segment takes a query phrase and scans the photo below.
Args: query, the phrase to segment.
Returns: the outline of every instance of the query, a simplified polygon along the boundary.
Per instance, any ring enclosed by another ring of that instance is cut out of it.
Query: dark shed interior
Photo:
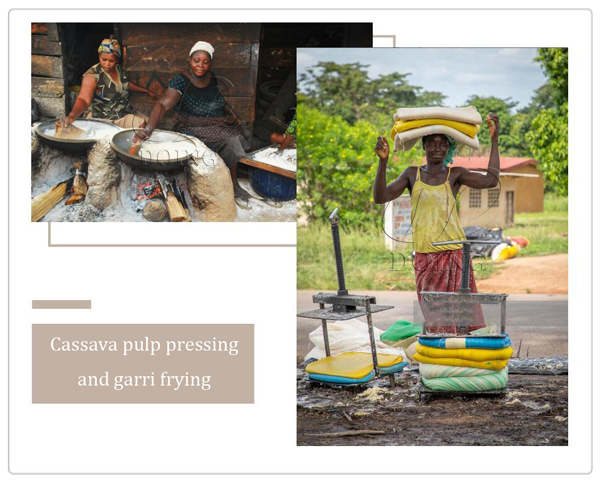
[[[296,76],[296,47],[372,47],[372,24],[316,23],[307,24],[293,23],[240,24],[192,23],[164,24],[140,23],[69,23],[65,24],[32,24],[32,95],[39,107],[39,117],[49,118],[63,116],[70,110],[85,71],[98,62],[97,48],[102,39],[112,35],[120,41],[123,51],[122,65],[132,81],[161,95],[165,92],[169,79],[186,68],[190,48],[199,40],[207,41],[215,47],[213,71],[218,77],[223,93],[244,123],[259,137],[267,141],[269,132],[282,131],[293,115],[295,108]],[[131,101],[136,108],[147,114],[153,105],[150,97],[131,93]],[[163,122],[162,127],[169,128],[169,115]]]

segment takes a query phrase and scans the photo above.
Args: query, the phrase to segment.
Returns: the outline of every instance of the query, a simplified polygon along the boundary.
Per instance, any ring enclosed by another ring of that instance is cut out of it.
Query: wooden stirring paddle
[[[80,139],[86,136],[86,131],[75,126],[70,123],[67,127],[59,126],[57,124],[56,128],[55,137],[65,139]]]
[[[141,142],[139,143],[132,143],[132,144],[129,149],[129,154],[133,156],[137,156],[141,147]]]

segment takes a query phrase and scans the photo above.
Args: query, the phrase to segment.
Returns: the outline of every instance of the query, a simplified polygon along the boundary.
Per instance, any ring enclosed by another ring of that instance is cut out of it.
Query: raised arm
[[[458,182],[471,188],[480,189],[492,188],[497,186],[499,182],[500,167],[500,160],[498,148],[499,121],[497,115],[493,113],[489,113],[486,120],[489,128],[491,140],[491,147],[490,156],[487,169],[485,175],[462,168],[458,178]]]
[[[373,195],[375,203],[382,204],[395,199],[400,196],[409,185],[408,168],[404,170],[400,176],[388,185],[386,179],[387,162],[389,157],[389,146],[386,137],[378,137],[375,151],[379,158],[379,164],[374,184]]]

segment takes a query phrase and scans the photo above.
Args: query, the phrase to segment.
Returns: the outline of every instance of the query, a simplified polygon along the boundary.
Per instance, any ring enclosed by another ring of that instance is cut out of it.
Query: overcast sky
[[[537,53],[536,48],[341,48],[313,49],[301,47],[298,51],[298,72],[303,73],[307,67],[313,66],[320,61],[333,61],[337,63],[359,63],[369,65],[367,69],[371,78],[376,78],[380,75],[395,72],[412,74],[407,78],[411,85],[422,86],[425,90],[442,92],[446,96],[445,105],[451,107],[462,105],[470,95],[493,96],[505,99],[509,97],[519,102],[518,108],[526,106],[537,88],[546,82],[540,64],[533,60]]]

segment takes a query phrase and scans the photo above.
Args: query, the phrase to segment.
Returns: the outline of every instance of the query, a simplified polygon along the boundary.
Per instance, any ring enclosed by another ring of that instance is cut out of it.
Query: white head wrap
[[[200,50],[206,51],[210,56],[212,60],[214,52],[214,47],[210,44],[206,42],[202,41],[198,41],[192,48],[189,55],[190,56],[195,52],[199,50]]]

